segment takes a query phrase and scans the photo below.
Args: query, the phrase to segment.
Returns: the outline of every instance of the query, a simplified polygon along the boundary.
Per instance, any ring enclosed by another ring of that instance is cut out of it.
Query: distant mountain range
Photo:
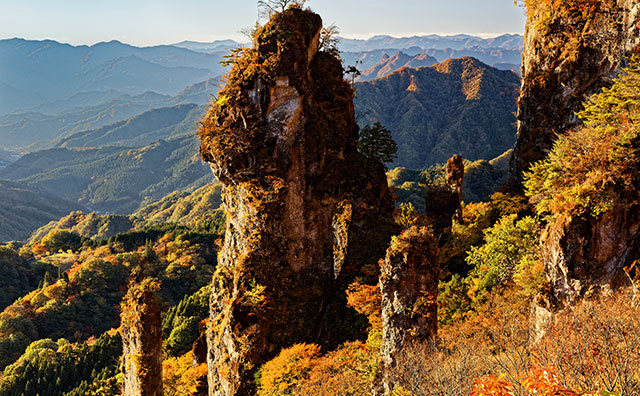
[[[53,194],[34,187],[6,180],[0,180],[0,226],[0,242],[11,240],[21,240],[26,238],[37,228],[51,221],[56,220],[74,210],[86,210],[82,205],[59,197]]]
[[[379,63],[361,72],[360,81],[366,81],[378,78],[381,78],[403,67],[412,68],[431,66],[437,63],[437,59],[424,53],[413,56],[408,55],[400,51],[398,51],[395,55],[390,56],[383,52]]]
[[[184,190],[195,189],[213,181],[213,176],[209,168],[199,157],[199,143],[192,134],[160,141],[139,148],[119,147],[112,146],[99,148],[82,149],[55,148],[27,154],[0,171],[0,179],[7,179],[49,192],[65,199],[75,201],[93,210],[105,213],[130,214],[144,203],[149,203],[160,199],[176,190]]]
[[[138,95],[150,90],[165,95],[175,95],[187,86],[221,75],[224,69],[219,63],[226,51],[218,53],[203,53],[173,46],[136,47],[116,41],[101,43],[90,46],[73,46],[49,40],[35,41],[17,39],[0,40],[0,114],[12,111],[30,109],[51,101],[66,100],[80,93],[97,92],[110,93],[104,99],[111,98],[125,94]]]
[[[368,39],[354,39],[340,38],[339,49],[344,52],[358,52],[392,48],[396,48],[400,49],[414,47],[419,47],[425,49],[431,49],[442,50],[446,49],[459,50],[475,48],[493,48],[507,50],[517,50],[522,51],[523,47],[523,36],[519,34],[506,34],[491,38],[483,38],[475,36],[462,34],[460,35],[444,36],[438,35],[429,35],[398,38],[386,35],[380,35],[374,36]]]
[[[516,137],[515,115],[520,83],[519,77],[512,72],[495,69],[473,58],[460,58],[446,61],[433,66],[416,69],[405,68],[379,79],[355,84],[356,93],[355,108],[361,125],[379,122],[389,129],[398,145],[398,158],[393,165],[414,169],[423,169],[438,163],[444,163],[455,152],[470,160],[489,159],[499,156],[514,145]]]
[[[210,79],[187,87],[175,96],[161,95],[154,92],[148,92],[136,96],[126,95],[96,103],[105,97],[98,93],[89,93],[79,94],[68,100],[61,103],[50,103],[40,106],[47,108],[52,112],[54,107],[59,113],[51,115],[35,111],[11,113],[0,117],[0,146],[8,148],[13,147],[21,151],[26,149],[30,151],[54,147],[58,142],[68,139],[75,134],[87,134],[87,132],[113,124],[154,109],[170,107],[181,104],[205,105],[210,102],[211,98],[217,91],[221,82],[221,79]],[[86,107],[75,106],[76,102],[84,100]],[[181,133],[194,129],[190,128]],[[195,125],[195,118],[191,124]],[[157,127],[153,122],[152,127]]]
[[[51,114],[44,109],[55,110],[56,105],[52,107],[44,104],[60,101],[80,104],[80,98],[99,97],[101,102],[124,94],[138,95],[148,91],[173,96],[186,86],[221,75],[225,70],[219,63],[231,48],[246,45],[232,40],[222,40],[205,43],[186,41],[169,45],[146,47],[137,47],[116,41],[104,42],[89,46],[74,46],[50,40],[37,41],[15,38],[0,40],[0,115],[17,110],[32,110]],[[440,62],[452,57],[473,56],[490,65],[502,64],[518,66],[520,62],[519,56],[523,48],[522,36],[509,34],[487,39],[467,35],[445,36],[432,35],[398,38],[387,36],[375,36],[366,40],[342,39],[339,46],[346,64],[365,58],[375,59],[374,63],[363,65],[362,70],[368,69],[380,61],[383,52],[391,56],[400,50],[410,56],[425,53]]]
[[[402,49],[413,47],[419,47],[426,50],[431,49],[442,50],[446,49],[459,50],[475,48],[491,48],[507,50],[522,50],[524,46],[523,41],[523,36],[519,34],[505,34],[490,38],[484,38],[476,36],[463,34],[457,35],[442,35],[432,34],[428,35],[405,37],[395,37],[387,35],[377,35],[367,39],[351,39],[340,37],[338,47],[341,52],[359,52],[393,48]],[[250,45],[232,40],[216,40],[218,41],[206,42],[185,41],[171,45],[199,52],[215,52],[226,49]]]

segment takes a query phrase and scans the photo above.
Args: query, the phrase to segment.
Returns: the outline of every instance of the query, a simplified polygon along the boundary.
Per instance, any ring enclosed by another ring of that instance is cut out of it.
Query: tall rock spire
[[[123,396],[162,396],[163,392],[162,375],[162,338],[161,309],[158,297],[156,293],[159,288],[159,283],[150,279],[146,279],[138,283],[132,283],[122,303],[121,324],[121,332],[123,343],[123,371],[124,377]]]
[[[232,65],[227,84],[205,117],[200,132],[202,157],[209,162],[214,173],[224,185],[224,205],[227,216],[225,240],[213,281],[208,339],[209,386],[211,395],[247,395],[255,391],[254,372],[282,348],[297,342],[314,342],[331,346],[355,336],[346,307],[345,289],[355,276],[377,279],[377,262],[388,242],[393,205],[382,165],[369,165],[357,150],[358,127],[355,121],[352,88],[344,79],[341,63],[331,52],[319,48],[322,21],[318,15],[295,6],[273,16],[269,22],[257,31],[253,48],[237,52],[229,59]]]

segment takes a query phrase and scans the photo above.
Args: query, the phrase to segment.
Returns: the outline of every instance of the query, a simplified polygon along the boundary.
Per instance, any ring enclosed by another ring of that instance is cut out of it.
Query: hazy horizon
[[[14,36],[15,37],[0,37],[0,40],[5,40],[20,39],[30,41],[55,41],[61,44],[67,44],[77,47],[82,46],[86,46],[90,47],[101,43],[105,43],[113,41],[117,41],[129,45],[137,47],[147,47],[169,45],[173,45],[185,42],[203,43],[204,44],[218,41],[233,40],[239,43],[248,41],[231,38],[222,38],[209,41],[203,41],[186,39],[173,42],[147,45],[139,45],[134,43],[123,41],[117,39],[105,40],[89,43],[72,43],[58,40],[50,37],[38,38],[34,38]],[[339,36],[345,39],[366,40],[371,39],[377,36],[386,36],[394,38],[404,38],[429,36],[452,37],[466,35],[488,39],[498,37],[504,35],[521,35],[524,33],[516,32],[492,33],[466,33],[462,32],[449,34],[441,33],[422,33],[408,34],[403,36],[391,34],[380,33],[369,36],[347,35],[342,34]]]
[[[25,0],[2,5],[0,16],[0,35],[1,39],[22,38],[29,40],[52,40],[73,45],[88,45],[115,40],[137,46],[169,45],[183,41],[208,42],[227,39],[246,41],[240,30],[253,25],[258,16],[255,0],[235,0],[232,5],[220,0],[189,0],[177,4],[168,0],[139,0],[132,4],[124,0],[116,0],[108,2],[88,2],[81,0],[66,0],[62,3],[55,3],[45,0]],[[311,0],[307,4],[323,17],[326,24],[334,23],[340,28],[340,36],[351,39],[362,39],[380,35],[407,37],[434,34],[447,36],[465,34],[487,38],[507,34],[523,34],[525,18],[522,9],[509,0],[460,0],[456,2],[443,2],[439,0],[404,0],[400,2],[373,0],[351,0],[347,3],[336,0]]]

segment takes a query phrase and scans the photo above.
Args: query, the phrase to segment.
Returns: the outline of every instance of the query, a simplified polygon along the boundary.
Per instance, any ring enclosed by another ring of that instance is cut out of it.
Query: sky
[[[76,45],[116,40],[139,46],[169,44],[187,40],[207,42],[230,38],[239,41],[246,41],[240,31],[253,25],[258,17],[256,0],[0,0],[0,38],[51,39]],[[322,16],[325,24],[336,23],[342,36],[350,38],[367,38],[380,33],[397,37],[428,34],[454,34],[465,33],[487,37],[507,33],[524,33],[524,11],[510,0],[310,0],[307,4]]]

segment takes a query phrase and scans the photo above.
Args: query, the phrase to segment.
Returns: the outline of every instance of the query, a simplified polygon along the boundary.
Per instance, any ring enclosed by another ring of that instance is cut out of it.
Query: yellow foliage
[[[182,356],[173,358],[163,361],[163,390],[165,396],[192,396],[201,395],[206,386],[207,367],[206,362],[193,367],[193,355],[191,351]]]

